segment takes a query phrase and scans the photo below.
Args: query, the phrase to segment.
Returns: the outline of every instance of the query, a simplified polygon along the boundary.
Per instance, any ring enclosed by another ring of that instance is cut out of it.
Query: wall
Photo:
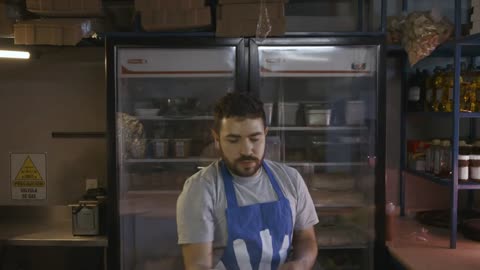
[[[0,133],[0,190],[0,205],[64,205],[77,201],[85,191],[84,177],[96,177],[105,184],[106,170],[106,145],[104,139],[60,139],[51,137],[51,132],[96,131],[106,131],[106,103],[104,65],[104,49],[100,48],[37,47],[38,53],[33,59],[26,61],[0,60],[0,113],[3,117],[1,122],[3,132]],[[11,201],[9,152],[47,152],[47,199],[43,201]]]

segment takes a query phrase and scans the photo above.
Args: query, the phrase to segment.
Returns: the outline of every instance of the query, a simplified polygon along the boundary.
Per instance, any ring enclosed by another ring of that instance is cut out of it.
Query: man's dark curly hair
[[[234,117],[254,119],[255,118],[261,118],[266,128],[265,113],[263,107],[263,102],[252,96],[244,93],[237,92],[233,92],[229,93],[216,102],[214,109],[214,127],[215,132],[219,133],[222,119]]]

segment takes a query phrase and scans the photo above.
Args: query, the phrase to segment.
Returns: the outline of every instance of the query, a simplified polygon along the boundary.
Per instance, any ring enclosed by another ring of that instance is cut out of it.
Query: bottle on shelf
[[[441,103],[443,95],[443,88],[444,70],[439,66],[438,65],[435,69],[433,79],[433,88],[432,96],[433,102],[432,106],[431,111],[435,112],[442,111],[441,108]]]
[[[411,112],[416,112],[423,111],[424,103],[423,101],[424,99],[423,91],[422,82],[423,73],[421,72],[417,69],[415,73],[411,78],[409,85],[408,96],[408,106],[407,110]]]
[[[469,100],[469,95],[468,93],[470,82],[469,70],[467,70],[467,66],[465,62],[461,62],[461,71],[460,76],[461,80],[460,85],[460,91],[459,102],[460,108],[459,106],[460,111],[465,112],[470,112],[469,103],[468,98]]]
[[[441,141],[438,139],[434,139],[431,146],[432,150],[433,160],[431,169],[433,174],[437,175],[440,174],[440,165],[441,147],[440,148]]]
[[[426,149],[425,154],[425,171],[428,173],[433,173],[434,169],[434,148],[439,145],[440,141],[438,140],[433,140],[429,142],[429,147]],[[436,145],[434,144],[437,143]]]
[[[477,66],[472,72],[473,73],[472,78],[473,83],[472,88],[472,90],[470,100],[473,112],[480,112],[480,67]]]
[[[436,73],[435,75],[436,70],[435,69],[434,74],[429,74],[428,70],[425,70],[426,74],[425,75],[425,104],[424,111],[428,112],[432,112],[436,110],[433,109],[433,105],[436,97],[435,96],[434,80]]]
[[[453,69],[453,65],[449,64],[448,64],[446,69],[443,75],[443,82],[442,89],[443,87],[442,99],[440,103],[440,111],[445,112],[450,112],[452,111],[453,103],[453,84],[454,80]]]

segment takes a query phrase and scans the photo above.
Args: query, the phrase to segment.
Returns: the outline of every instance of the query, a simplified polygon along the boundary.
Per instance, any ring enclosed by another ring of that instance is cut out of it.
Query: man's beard
[[[264,159],[265,151],[260,160],[257,158],[253,156],[243,156],[243,155],[239,158],[232,162],[228,160],[225,156],[221,146],[220,147],[220,152],[222,159],[229,170],[234,174],[241,177],[249,177],[255,175],[258,171],[262,165],[262,163]],[[241,163],[243,161],[251,161],[255,162],[255,166],[251,169],[247,169],[249,170],[247,171],[241,169],[240,161]]]

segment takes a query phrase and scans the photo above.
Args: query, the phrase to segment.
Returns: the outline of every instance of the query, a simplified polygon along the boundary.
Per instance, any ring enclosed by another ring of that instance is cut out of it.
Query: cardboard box
[[[24,21],[14,24],[14,44],[37,45],[68,45],[73,46],[77,44],[82,38],[89,37],[94,33],[94,29],[97,30],[100,25],[98,20],[77,18],[61,19],[54,18],[56,19],[41,19]]]
[[[473,22],[472,27],[470,31],[470,34],[475,34],[480,33],[480,21],[478,22]]]
[[[477,7],[473,7],[473,11],[471,16],[470,18],[471,22],[473,22],[480,21],[480,6],[475,6]]]
[[[261,0],[218,0],[218,4],[238,4],[255,3],[261,3]],[[289,1],[287,0],[265,0],[265,2],[274,3],[286,3]]]
[[[256,3],[251,4],[239,4],[219,5],[217,9],[217,20],[231,20],[235,19],[246,20],[253,20],[258,19],[260,13],[260,9],[261,5]],[[285,15],[285,9],[283,3],[266,3],[265,6],[267,10],[270,19],[275,18],[283,18]]]
[[[0,3],[0,36],[9,37],[13,35],[13,31],[14,19],[9,18],[8,13],[8,5],[5,3]]]
[[[170,10],[187,9],[196,9],[205,8],[206,4],[205,0],[135,0],[135,8],[137,11],[162,10],[166,9]]]
[[[257,25],[258,19],[253,20],[217,20],[216,36],[221,37],[241,37],[254,36],[256,35]],[[278,18],[274,19],[269,19],[272,27],[271,31],[267,36],[282,36],[285,32],[285,18]]]
[[[26,0],[26,6],[29,11],[40,15],[49,16],[102,16],[102,0]]]
[[[177,10],[173,12],[169,10],[154,10],[142,11],[140,14],[143,28],[147,31],[153,31],[176,30],[184,29],[195,28],[207,27],[211,25],[211,14],[209,6],[204,8],[196,9],[181,10]]]

